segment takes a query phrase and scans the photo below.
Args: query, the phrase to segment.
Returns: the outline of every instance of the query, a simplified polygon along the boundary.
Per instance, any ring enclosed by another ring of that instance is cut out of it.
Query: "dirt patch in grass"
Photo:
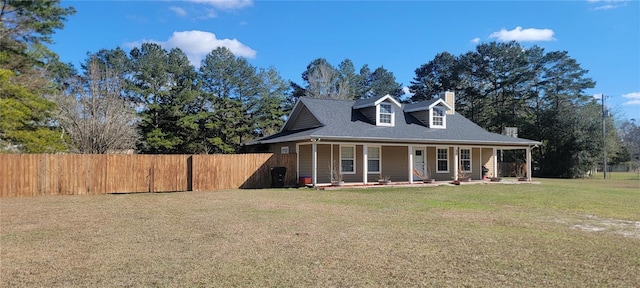
[[[633,238],[640,239],[640,221],[634,221],[599,217],[594,215],[583,215],[583,216],[570,219],[559,219],[558,223],[564,223],[575,229],[591,232],[604,233],[611,233]]]
[[[479,286],[483,287],[584,286],[633,287],[640,285],[640,239],[616,233],[589,233],[573,227],[588,220],[557,222],[558,215],[581,215],[567,210],[586,195],[558,197],[543,193],[544,185],[482,185],[491,187],[459,187],[318,191],[309,189],[251,190],[207,192],[89,196],[68,196],[4,199],[0,202],[0,287],[146,287],[151,286],[174,287],[284,287]],[[613,197],[606,207],[594,206],[606,216],[610,208],[629,221],[640,221],[639,216],[617,206],[635,204],[626,197]],[[600,201],[606,196],[592,196]],[[578,212],[591,206],[580,206]]]

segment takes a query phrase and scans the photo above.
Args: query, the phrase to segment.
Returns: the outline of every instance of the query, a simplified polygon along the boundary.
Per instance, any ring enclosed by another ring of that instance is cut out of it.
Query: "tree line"
[[[406,95],[392,73],[383,67],[372,69],[366,64],[357,70],[353,62],[347,58],[335,67],[324,58],[313,59],[302,73],[300,83],[282,79],[275,67],[257,67],[223,47],[214,48],[201,62],[198,68],[191,65],[185,53],[178,48],[167,50],[157,44],[145,43],[128,51],[118,48],[89,52],[79,68],[60,62],[56,54],[46,47],[55,31],[63,28],[65,19],[75,13],[74,8],[61,8],[58,0],[32,1],[1,0],[0,16],[0,151],[26,153],[109,153],[133,150],[139,153],[193,154],[202,153],[238,153],[243,142],[278,132],[296,100],[302,96],[338,99],[360,99],[389,94],[406,103],[430,99],[443,90],[456,91],[456,111],[489,131],[501,133],[508,127],[518,127],[519,137],[542,141],[543,145],[533,150],[536,172],[542,176],[579,177],[599,162],[605,144],[612,161],[628,161],[637,156],[637,125],[629,120],[616,127],[613,117],[604,117],[608,134],[602,138],[602,112],[596,100],[585,94],[585,90],[595,87],[595,81],[587,77],[587,71],[565,51],[547,51],[537,46],[526,48],[515,42],[479,44],[475,50],[456,56],[444,51],[416,69],[414,78],[409,85],[410,95]]]
[[[108,50],[104,49],[89,55],[81,66],[83,73],[77,74],[70,65],[64,68],[71,73],[60,79],[59,87],[67,87],[53,98],[59,109],[58,119],[61,127],[69,133],[72,146],[78,153],[106,153],[110,151],[135,148],[139,153],[187,154],[198,153],[237,153],[242,143],[255,138],[274,134],[283,126],[286,116],[297,98],[302,96],[341,99],[354,99],[362,95],[374,95],[385,87],[380,87],[382,81],[386,81],[392,85],[386,92],[398,94],[401,88],[391,73],[380,67],[371,73],[366,65],[356,74],[350,59],[345,59],[337,69],[322,58],[313,61],[302,75],[305,85],[299,85],[283,79],[274,67],[264,68],[253,67],[245,58],[235,56],[229,49],[222,47],[215,48],[203,59],[197,69],[191,65],[185,53],[178,48],[167,51],[156,43],[145,43],[126,52],[120,48]]]
[[[587,76],[588,71],[582,68],[576,60],[570,57],[566,51],[547,51],[537,46],[526,48],[516,42],[500,43],[493,42],[478,45],[475,50],[456,56],[446,52],[436,55],[434,59],[415,70],[416,75],[409,88],[413,92],[412,101],[429,99],[439,91],[450,90],[457,92],[456,111],[489,131],[501,133],[508,127],[518,127],[518,137],[542,141],[542,146],[533,150],[538,175],[546,176],[574,177],[582,175],[602,160],[602,152],[605,146],[612,159],[622,160],[627,152],[622,144],[612,117],[601,117],[601,107],[593,97],[585,94],[585,89],[595,88],[595,82]],[[605,121],[607,135],[602,135],[602,121]]]

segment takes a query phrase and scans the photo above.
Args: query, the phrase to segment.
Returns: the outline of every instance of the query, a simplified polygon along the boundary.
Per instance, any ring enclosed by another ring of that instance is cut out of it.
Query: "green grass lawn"
[[[467,185],[455,186],[327,190],[283,189],[84,196],[62,196],[0,199],[0,287],[174,287],[306,287],[455,286],[490,287],[640,287],[640,182],[631,173],[612,175],[612,179],[563,180],[559,179],[536,179],[542,184]]]

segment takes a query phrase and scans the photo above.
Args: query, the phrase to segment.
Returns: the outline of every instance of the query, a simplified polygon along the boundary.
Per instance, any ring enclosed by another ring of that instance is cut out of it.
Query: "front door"
[[[414,166],[413,180],[416,181],[420,181],[424,177],[427,175],[426,170],[426,156],[425,149],[424,149],[418,148],[420,149],[414,149],[414,158],[413,156],[414,163],[413,168]]]

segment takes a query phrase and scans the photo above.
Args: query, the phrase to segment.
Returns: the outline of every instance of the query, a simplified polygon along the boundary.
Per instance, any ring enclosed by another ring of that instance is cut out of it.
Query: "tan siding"
[[[455,114],[455,93],[453,92],[448,91],[440,93],[439,97],[442,99],[444,99],[447,104],[453,109],[451,110],[447,110],[446,114]]]
[[[312,145],[301,145],[299,146],[300,152],[298,156],[299,156],[299,175],[300,177],[305,176],[312,176]]]
[[[336,163],[339,163],[340,159],[340,145],[334,145],[332,146],[333,150],[333,160],[337,162]],[[340,164],[336,164],[338,165]]]
[[[404,146],[382,146],[382,175],[391,177],[391,181],[401,182],[409,181],[408,176],[408,147]]]
[[[284,143],[279,143],[270,145],[268,151],[269,153],[280,154],[281,154],[281,147],[287,146],[288,148],[289,146],[289,153],[287,154],[294,154],[296,153],[295,148],[296,150],[296,143],[294,142],[286,142]]]
[[[332,164],[330,158],[331,148],[331,144],[319,144],[317,148],[318,156],[318,160],[317,175],[318,179],[317,183],[330,183],[331,181],[330,169]],[[336,162],[336,165],[339,165],[338,162]],[[333,145],[336,146],[338,145]]]
[[[428,164],[431,177],[435,179],[436,175],[435,170],[436,172],[436,148],[434,147],[427,147],[426,150],[427,162]]]
[[[289,129],[292,130],[306,129],[309,128],[317,127],[321,126],[321,124],[313,115],[308,109],[307,107],[302,107],[300,112],[296,119],[291,119],[295,121],[294,122]]]
[[[471,158],[472,172],[471,176],[473,180],[478,180],[482,179],[481,172],[482,168],[482,164],[480,160],[480,148],[472,148],[471,151]]]
[[[330,157],[331,149],[330,151],[331,144],[318,144],[317,147],[317,174],[317,184],[325,184],[330,183],[330,173],[331,161]],[[300,177],[305,176],[312,177],[312,145],[300,145],[299,164]],[[334,159],[338,159],[339,155],[334,152]],[[339,145],[334,145],[334,149],[335,151]],[[338,166],[339,160],[336,160]]]
[[[482,148],[482,157],[481,162],[489,171],[487,174],[488,177],[495,177],[497,176],[495,172],[494,161],[493,162],[494,157],[492,148]]]

